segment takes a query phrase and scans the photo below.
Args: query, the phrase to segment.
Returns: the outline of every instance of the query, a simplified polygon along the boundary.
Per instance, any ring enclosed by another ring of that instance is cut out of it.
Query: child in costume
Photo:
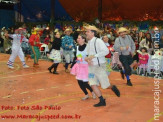
[[[142,47],[140,51],[138,51],[139,55],[139,68],[138,66],[139,70],[139,75],[141,71],[141,69],[143,69],[145,76],[147,72],[147,67],[148,67],[147,63],[148,65],[149,54],[146,52],[148,51],[146,47],[143,47],[143,49]]]
[[[81,89],[84,93],[85,95],[86,96],[81,99],[84,100],[85,100],[89,98],[88,92],[87,92],[86,88],[89,89],[90,93],[91,92],[94,99],[96,98],[96,96],[93,91],[89,84],[88,83],[88,64],[85,60],[86,54],[86,48],[85,39],[84,35],[79,35],[77,41],[79,45],[78,47],[77,45],[77,50],[76,57],[77,55],[77,60],[76,64],[72,67],[71,72],[71,74],[76,75],[76,78]]]
[[[26,31],[26,30],[22,28],[18,28],[20,29],[15,30],[15,34],[5,34],[5,36],[9,36],[9,37],[13,38],[12,47],[12,52],[10,57],[7,63],[7,64],[10,69],[14,69],[14,62],[16,57],[19,56],[20,59],[22,63],[23,67],[23,68],[27,68],[30,66],[26,65],[24,58],[24,54],[22,50],[21,45],[22,41],[24,41],[28,42],[28,39],[23,35]]]

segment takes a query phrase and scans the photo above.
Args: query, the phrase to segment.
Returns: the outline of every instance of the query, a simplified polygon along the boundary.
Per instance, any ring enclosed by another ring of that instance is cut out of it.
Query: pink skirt
[[[88,82],[88,64],[83,64],[77,63],[72,67],[71,72],[71,74],[76,75],[76,79],[86,81],[84,82]]]
[[[148,67],[148,65],[146,64],[141,64],[140,63],[139,68],[147,69]]]

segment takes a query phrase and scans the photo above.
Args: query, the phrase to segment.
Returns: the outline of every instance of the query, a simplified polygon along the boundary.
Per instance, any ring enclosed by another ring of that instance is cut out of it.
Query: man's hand
[[[126,50],[130,49],[129,48],[128,44],[126,47]]]
[[[96,57],[94,55],[90,55],[90,56],[88,57],[90,61],[91,60]]]
[[[131,53],[132,58],[134,55],[134,53]]]
[[[70,50],[72,47],[73,46],[69,46]]]
[[[88,56],[87,58],[86,56],[85,61],[89,63],[87,64],[91,64],[91,62],[92,62]]]
[[[124,48],[122,47],[120,47],[121,52]]]

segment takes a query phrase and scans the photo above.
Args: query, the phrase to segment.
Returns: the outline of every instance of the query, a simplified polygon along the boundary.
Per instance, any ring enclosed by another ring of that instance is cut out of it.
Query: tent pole
[[[102,20],[102,0],[98,0],[98,18],[101,23]]]
[[[50,26],[50,30],[52,30],[53,32],[54,28],[54,23],[55,17],[54,19],[55,14],[54,16],[55,12],[55,0],[51,0],[51,13]]]

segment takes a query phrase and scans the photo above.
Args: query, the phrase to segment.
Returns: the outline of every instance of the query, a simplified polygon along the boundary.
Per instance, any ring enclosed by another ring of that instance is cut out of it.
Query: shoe
[[[112,88],[111,88],[114,93],[119,97],[120,97],[120,92],[116,86],[114,84]]]
[[[13,69],[15,68],[13,66],[9,66],[8,64],[8,68]]]
[[[123,70],[120,71],[122,79],[126,78],[125,77],[123,71]]]
[[[60,74],[56,71],[54,71],[53,74]]]
[[[67,68],[65,71],[66,73],[70,73],[70,72]]]
[[[84,95],[86,96],[81,99],[84,100],[85,100],[89,98],[89,96],[88,95]]]
[[[96,99],[96,96],[94,92],[92,92],[92,98],[95,99]]]
[[[29,68],[29,66],[28,65],[24,65],[23,68]]]
[[[99,103],[94,105],[94,107],[106,106],[105,98],[104,100],[99,102]]]
[[[39,67],[39,64],[33,64],[33,67]]]
[[[48,69],[51,74],[53,72],[51,71],[52,69],[50,66]]]
[[[28,55],[26,57],[26,61],[27,63],[28,59],[32,58],[30,57],[32,56]]]
[[[133,86],[130,80],[127,80],[127,85],[129,86]]]

